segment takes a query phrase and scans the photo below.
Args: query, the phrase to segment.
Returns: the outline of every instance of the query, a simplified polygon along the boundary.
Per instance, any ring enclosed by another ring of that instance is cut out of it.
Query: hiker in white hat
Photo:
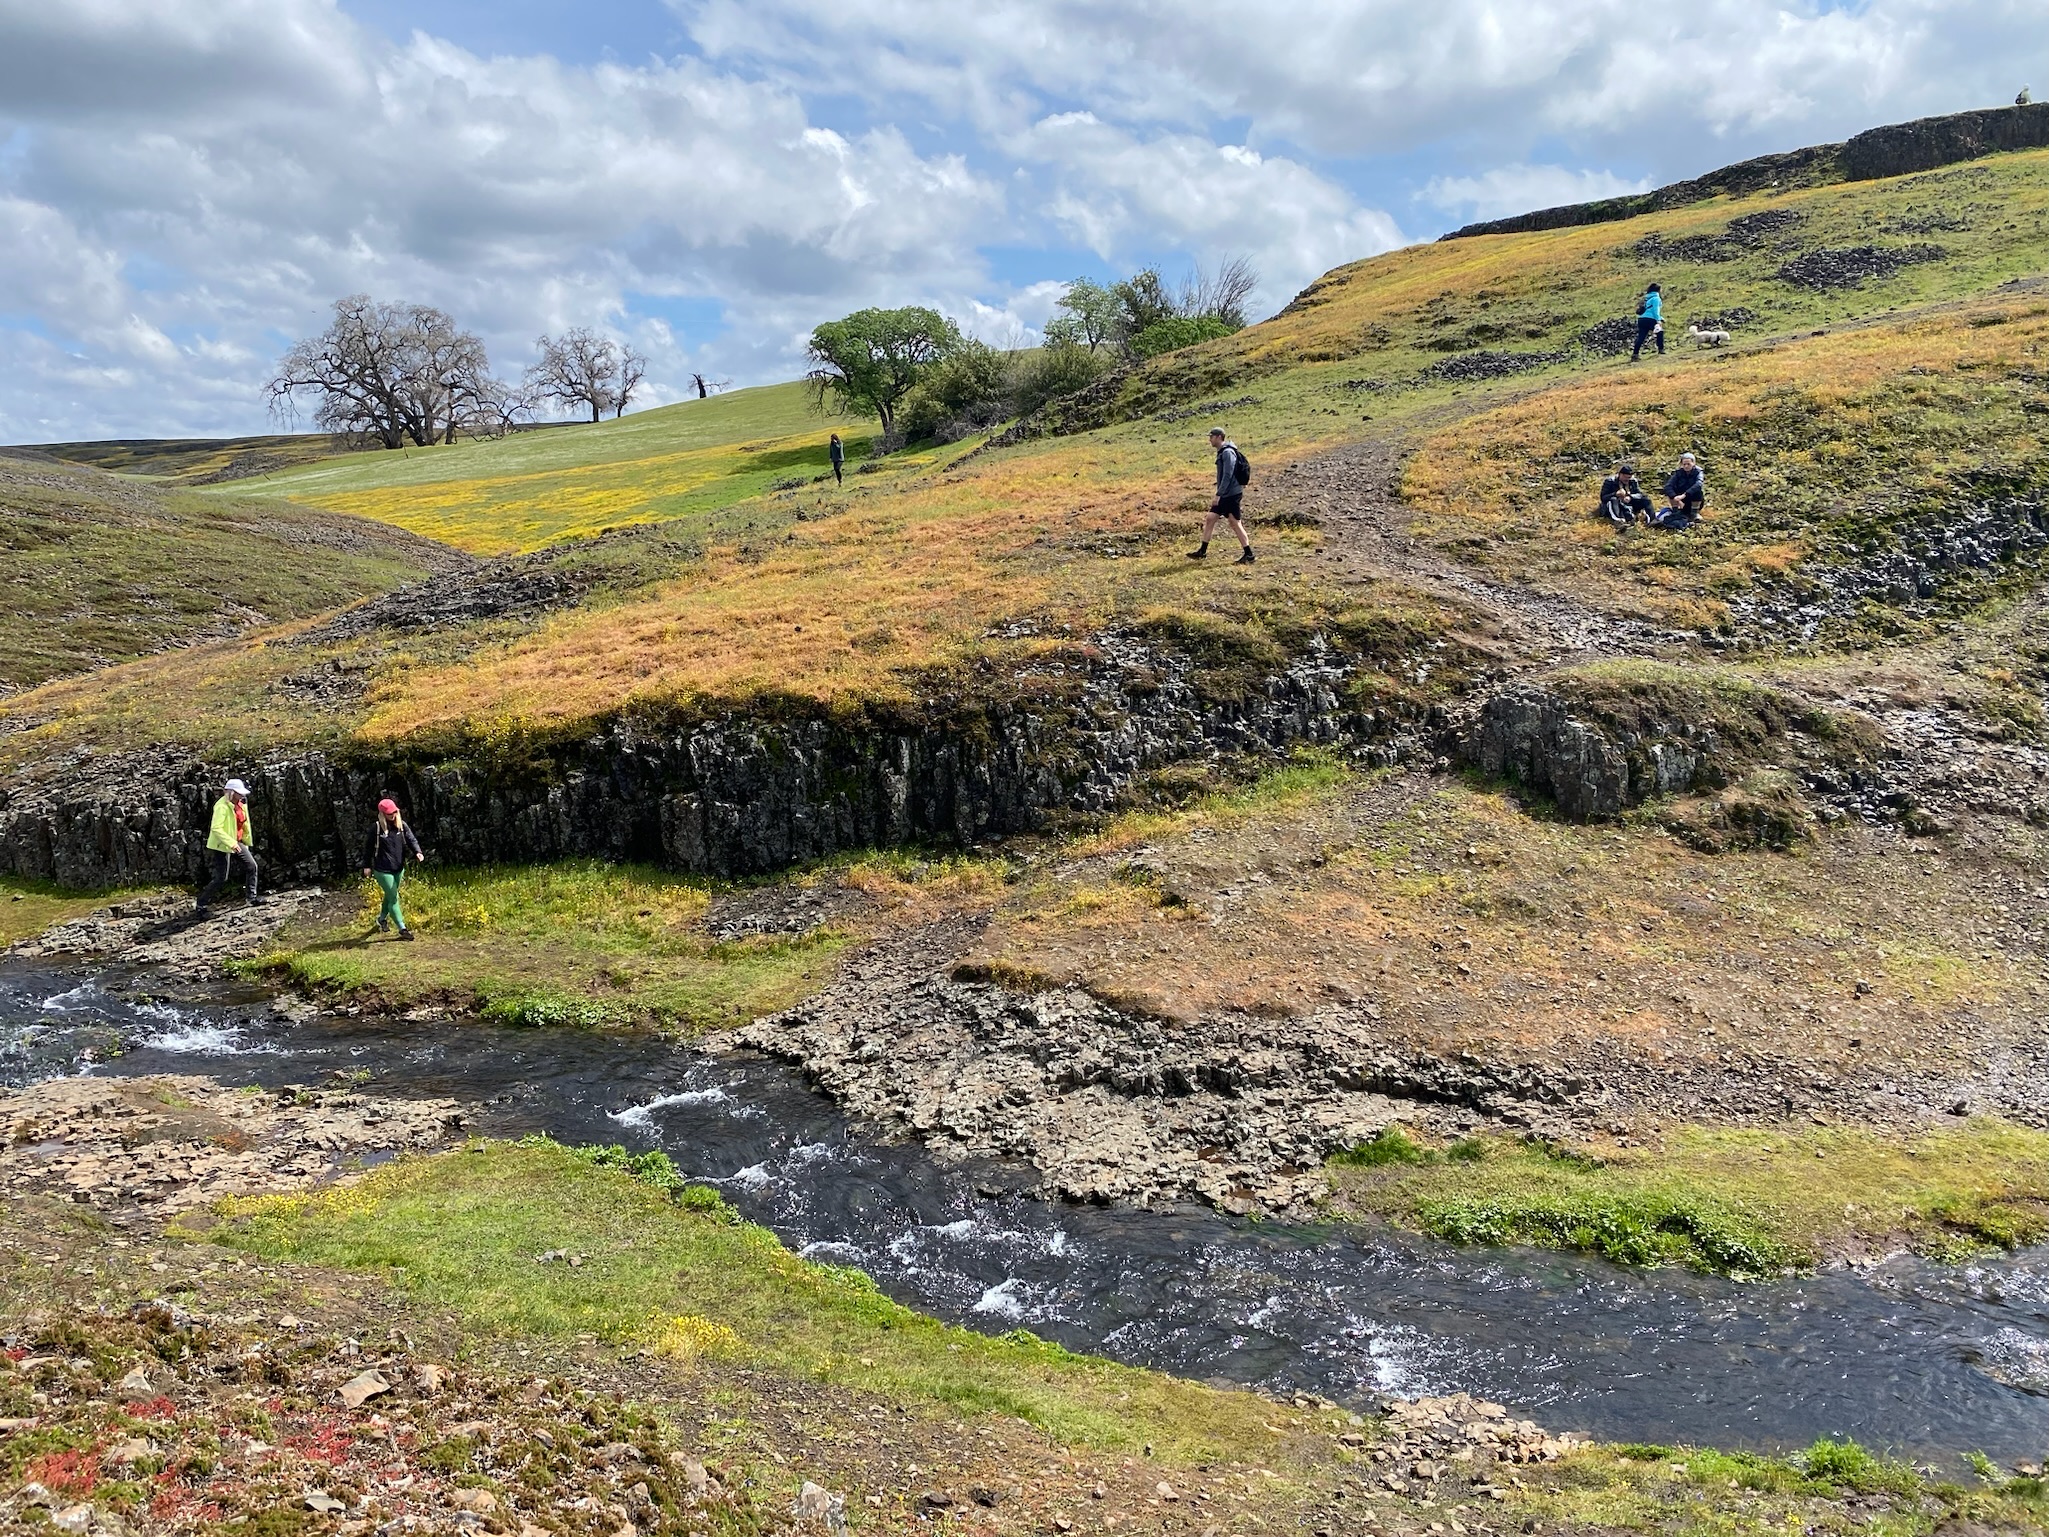
[[[237,861],[246,868],[247,897],[250,905],[261,905],[258,864],[254,854],[246,784],[238,778],[230,778],[213,807],[207,846],[207,858],[212,878],[199,895],[196,912],[201,918],[207,915],[211,902],[227,887]]]

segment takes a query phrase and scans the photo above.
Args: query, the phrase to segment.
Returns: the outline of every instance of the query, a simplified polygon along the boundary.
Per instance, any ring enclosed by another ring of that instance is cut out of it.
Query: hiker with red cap
[[[382,892],[382,902],[374,932],[387,932],[395,925],[400,940],[411,941],[415,936],[407,925],[400,905],[399,892],[409,850],[415,862],[424,862],[424,854],[416,837],[405,824],[395,801],[387,797],[379,802],[377,822],[373,830],[364,874],[373,877]]]

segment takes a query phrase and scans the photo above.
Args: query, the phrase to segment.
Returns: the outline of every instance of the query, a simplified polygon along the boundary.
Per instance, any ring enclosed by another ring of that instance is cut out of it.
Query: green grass
[[[1606,1159],[1502,1139],[1469,1139],[1442,1151],[1426,1148],[1396,1129],[1330,1161],[1340,1209],[1383,1217],[1458,1243],[1525,1244],[1583,1251],[1631,1265],[1679,1264],[1724,1274],[1767,1275],[1808,1267],[1833,1254],[1907,1244],[1948,1257],[2036,1243],[2049,1236],[2049,1135],[1987,1119],[1954,1130],[1909,1136],[1858,1130],[1681,1128],[1654,1150],[1619,1151]]]
[[[850,478],[859,472],[875,429],[866,422],[822,416],[811,404],[807,385],[793,383],[749,389],[641,412],[605,422],[575,424],[446,446],[357,453],[280,471],[264,481],[264,490],[305,504],[377,518],[478,553],[534,548],[561,538],[644,522],[682,518],[703,529],[717,510],[780,487],[805,485],[828,472],[827,439],[836,430],[847,444]],[[923,462],[913,455],[891,467]]]
[[[6,571],[9,597],[0,613],[0,684],[22,688],[192,642],[301,618],[423,577],[436,561],[431,547],[378,523],[272,503],[225,503],[74,467],[0,459],[0,567]]]
[[[472,868],[413,867],[402,888],[402,905],[419,938],[410,945],[368,933],[380,898],[368,883],[355,918],[283,934],[279,946],[254,964],[313,988],[367,993],[391,1007],[441,999],[512,1025],[656,1024],[692,1031],[739,1023],[794,1003],[824,982],[849,936],[830,927],[802,936],[753,936],[730,942],[713,941],[701,926],[715,888],[709,882],[645,867],[571,861],[545,865]]]
[[[1113,1450],[1149,1445],[1166,1461],[1269,1455],[1279,1439],[1262,1422],[1274,1412],[1264,1401],[1072,1354],[1019,1331],[997,1338],[942,1324],[889,1301],[862,1272],[797,1259],[768,1230],[738,1221],[717,1202],[671,1190],[656,1166],[631,1169],[542,1141],[479,1144],[444,1155],[401,1161],[318,1197],[258,1197],[228,1204],[212,1241],[278,1259],[379,1274],[420,1299],[456,1310],[469,1328],[488,1335],[568,1340],[587,1332],[616,1343],[640,1342],[965,1412],[1014,1414],[1063,1442]],[[557,1248],[588,1255],[580,1267],[536,1264],[533,1256]]]
[[[1908,1465],[1845,1439],[1821,1439],[1802,1451],[1783,1455],[1630,1445],[1598,1446],[1574,1453],[1510,1503],[1525,1530],[1615,1530],[1684,1534],[1688,1537],[1761,1537],[1765,1533],[1806,1532],[1811,1537],[1877,1534],[1881,1537],[1924,1537],[1936,1530],[2042,1531],[2047,1514],[2039,1480],[1991,1477],[1971,1486],[1943,1476],[1924,1477]]]

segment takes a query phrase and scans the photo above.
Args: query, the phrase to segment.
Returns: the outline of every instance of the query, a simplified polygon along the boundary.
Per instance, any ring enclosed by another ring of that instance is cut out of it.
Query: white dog
[[[1729,331],[1718,329],[1703,329],[1697,325],[1689,325],[1688,329],[1689,335],[1693,337],[1698,347],[1719,347],[1727,344],[1731,339]]]

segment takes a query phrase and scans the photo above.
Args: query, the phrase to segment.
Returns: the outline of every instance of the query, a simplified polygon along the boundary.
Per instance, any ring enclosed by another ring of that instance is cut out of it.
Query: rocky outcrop
[[[1334,1004],[1311,1015],[1275,1017],[1233,1012],[1186,1025],[1127,1013],[1076,987],[1021,993],[936,970],[925,936],[855,957],[829,989],[795,1008],[735,1031],[722,1044],[755,1049],[802,1068],[810,1082],[858,1118],[888,1133],[910,1132],[943,1158],[1022,1158],[1040,1170],[1043,1194],[1071,1201],[1153,1203],[1199,1197],[1229,1211],[1307,1212],[1326,1191],[1322,1161],[1428,1106],[1460,1107],[1526,1126],[1569,1103],[1583,1110],[1601,1097],[1571,1073],[1475,1056],[1445,1057],[1390,1045],[1375,1004]]]
[[[258,764],[208,763],[159,751],[115,759],[84,758],[0,799],[0,869],[74,886],[195,879],[201,867],[208,810],[226,773],[249,780],[259,849],[272,876],[305,881],[356,867],[374,802],[391,793],[438,858],[454,862],[603,857],[726,876],[762,873],[849,849],[929,840],[960,843],[1036,828],[1056,813],[1103,811],[1139,776],[1182,760],[1235,753],[1266,755],[1299,743],[1328,743],[1385,733],[1393,722],[1353,714],[1341,699],[1348,663],[1319,645],[1262,681],[1219,695],[1192,661],[1122,635],[1101,635],[1071,661],[1038,664],[1033,677],[918,719],[730,716],[679,726],[618,719],[547,760],[502,769],[470,762],[307,754]]]
[[[1738,637],[1757,635],[1779,644],[1812,642],[1832,625],[1855,620],[1866,603],[1918,612],[1944,601],[1979,601],[1984,595],[1980,584],[2009,569],[2035,569],[2049,543],[2049,494],[2041,488],[2049,473],[2035,466],[2028,485],[2018,488],[1993,483],[1961,486],[1955,505],[1900,523],[1883,545],[1874,539],[1863,551],[1848,551],[1801,565],[1790,578],[1729,601],[1730,624]]]
[[[2034,103],[1926,118],[1867,130],[1842,143],[1828,144],[1752,159],[1646,193],[1551,208],[1466,225],[1441,237],[1446,240],[1493,234],[1521,233],[1610,222],[1685,206],[1719,196],[1741,196],[1757,192],[1888,177],[1972,160],[1994,152],[2049,146],[2049,103]]]
[[[1840,161],[1847,180],[1868,180],[1932,169],[2000,152],[2049,146],[2049,101],[1932,117],[1865,130],[1841,145]]]
[[[1553,802],[1562,817],[1581,822],[1607,819],[1654,796],[1696,789],[1717,772],[1714,731],[1675,721],[1667,732],[1618,734],[1576,712],[1571,702],[1539,687],[1509,689],[1487,700],[1460,748],[1465,760],[1490,776],[1505,779]]]

